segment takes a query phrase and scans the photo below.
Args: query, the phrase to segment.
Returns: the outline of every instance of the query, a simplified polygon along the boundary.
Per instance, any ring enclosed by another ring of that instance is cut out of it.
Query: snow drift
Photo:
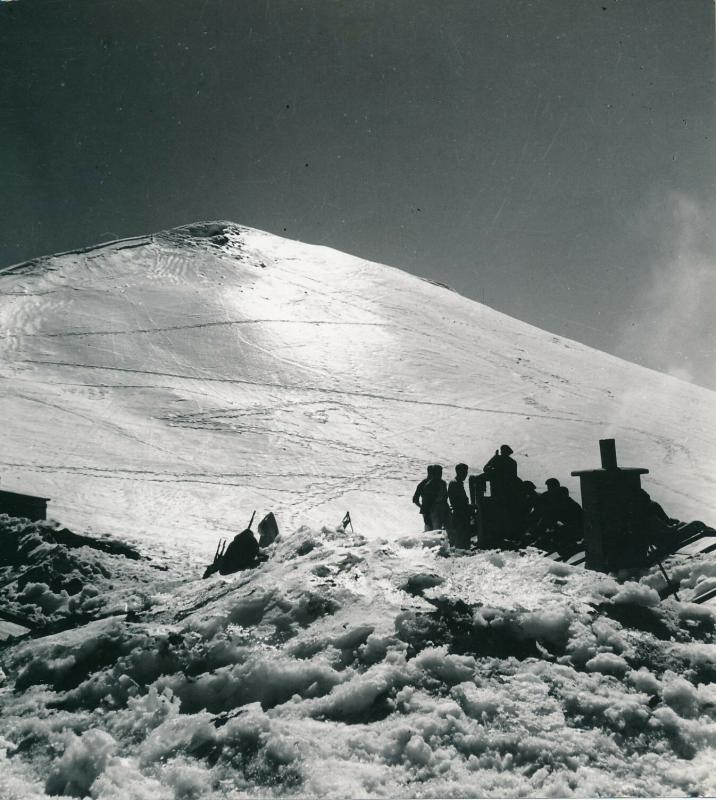
[[[552,562],[535,552],[447,556],[440,535],[368,539],[336,529],[302,529],[271,544],[271,559],[256,570],[204,581],[157,573],[148,563],[94,551],[91,594],[108,598],[107,616],[70,630],[17,642],[3,653],[1,797],[90,796],[99,800],[266,797],[390,797],[583,796],[713,794],[716,736],[716,615],[712,609],[658,599],[659,571],[648,572],[637,584]],[[687,598],[704,573],[716,574],[716,555],[685,561],[681,572],[682,592]],[[128,616],[112,608],[114,598],[143,597]]]

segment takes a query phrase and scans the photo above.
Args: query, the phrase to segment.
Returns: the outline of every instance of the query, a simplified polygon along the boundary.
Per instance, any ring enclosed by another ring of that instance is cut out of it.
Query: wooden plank
[[[707,590],[699,595],[693,598],[691,602],[699,604],[705,604],[712,605],[711,601],[716,602],[716,587],[712,587],[711,589]]]
[[[704,531],[700,531],[671,544],[673,548],[680,547],[705,538],[713,540],[714,536],[714,532]]]
[[[582,563],[586,560],[586,555],[585,551],[581,551],[574,554],[567,559],[566,558],[566,563],[573,565],[578,565]]]
[[[712,538],[702,537],[685,545],[674,551],[674,554],[691,555],[706,553],[716,548],[716,544]]]
[[[15,623],[0,618],[0,641],[4,641],[10,638],[13,638],[27,634],[30,629]]]

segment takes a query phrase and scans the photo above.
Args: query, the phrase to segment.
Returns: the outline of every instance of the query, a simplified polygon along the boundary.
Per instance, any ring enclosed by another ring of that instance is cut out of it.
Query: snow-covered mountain
[[[203,223],[41,259],[0,271],[0,417],[3,421],[0,467],[3,488],[51,497],[50,513],[70,526],[145,540],[206,560],[219,536],[243,528],[252,511],[274,510],[283,529],[337,522],[350,509],[357,530],[366,536],[418,530],[420,520],[409,498],[427,463],[442,462],[450,474],[456,461],[467,461],[477,471],[503,441],[513,446],[522,476],[539,484],[553,474],[579,493],[570,470],[598,466],[598,438],[615,436],[621,465],[649,467],[645,485],[673,516],[716,520],[716,396],[712,392],[626,362],[530,326],[405,272],[321,247],[307,245],[230,223]]]
[[[67,525],[133,540],[144,559],[131,547],[0,515],[0,633],[30,633],[0,645],[0,798],[87,797],[103,800],[235,800],[240,797],[453,797],[713,795],[716,716],[716,611],[687,601],[716,586],[716,554],[676,555],[665,564],[681,598],[659,601],[666,582],[658,567],[613,577],[553,561],[538,551],[449,551],[440,532],[423,533],[410,496],[427,463],[466,460],[478,470],[500,443],[512,444],[524,478],[559,477],[576,491],[569,470],[598,465],[597,438],[615,435],[622,464],[650,467],[645,485],[676,516],[714,521],[714,394],[548,334],[398,270],[223,222],[192,226],[19,265],[0,272],[2,487],[53,497],[51,511]],[[196,564],[212,556],[217,537],[243,527],[253,509],[276,512],[283,532],[258,568],[202,581]],[[353,515],[355,532],[336,526],[346,509]]]

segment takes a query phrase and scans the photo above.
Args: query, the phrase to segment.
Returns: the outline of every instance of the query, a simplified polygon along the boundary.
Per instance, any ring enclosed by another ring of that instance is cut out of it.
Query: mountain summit
[[[0,375],[3,385],[0,414],[5,423],[0,458],[3,488],[51,497],[51,514],[74,528],[92,528],[183,550],[192,559],[207,561],[217,538],[243,528],[254,509],[275,511],[282,528],[337,523],[349,509],[357,530],[367,536],[420,529],[420,519],[409,499],[427,464],[467,462],[477,472],[502,442],[512,445],[522,476],[540,485],[553,474],[579,494],[569,471],[598,465],[597,439],[615,436],[621,465],[649,467],[645,487],[675,517],[716,518],[715,394],[532,327],[416,276],[323,247],[299,243],[225,221],[196,224],[36,260],[0,270]]]

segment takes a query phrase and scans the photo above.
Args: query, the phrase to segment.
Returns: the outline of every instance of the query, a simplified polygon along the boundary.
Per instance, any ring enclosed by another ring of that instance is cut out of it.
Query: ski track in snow
[[[174,331],[192,330],[216,327],[262,324],[327,325],[338,326],[354,326],[389,327],[388,323],[356,322],[321,320],[300,320],[269,318],[262,319],[248,319],[213,321],[160,327],[128,329],[124,330],[103,330],[48,332],[26,334],[30,336],[45,338],[82,337],[145,334],[150,334]],[[10,338],[10,334],[2,334],[0,338]]]
[[[455,410],[522,417],[534,417],[599,426],[604,425],[604,421],[597,421],[564,415],[548,414],[466,405],[437,401],[429,401],[412,398],[391,396],[361,391],[342,390],[304,384],[287,384],[276,382],[199,375],[195,376],[168,372],[163,372],[67,362],[45,361],[30,359],[20,359],[18,363],[71,367],[82,369],[92,369],[139,374],[182,380],[212,383],[240,384],[276,388],[300,392],[305,391],[333,395],[365,398],[413,405],[455,409]],[[628,430],[644,432],[629,426]]]

